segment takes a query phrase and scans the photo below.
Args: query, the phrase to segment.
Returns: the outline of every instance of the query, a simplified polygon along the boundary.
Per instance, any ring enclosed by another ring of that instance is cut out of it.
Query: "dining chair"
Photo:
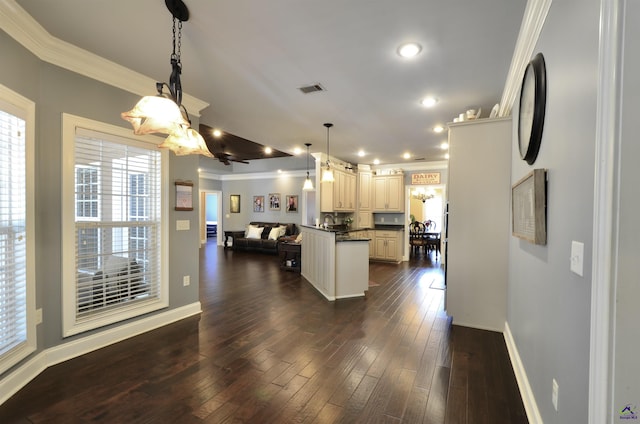
[[[411,252],[414,253],[419,252],[420,248],[423,247],[425,248],[427,242],[426,237],[426,227],[423,223],[418,221],[414,221],[410,226],[410,242]]]

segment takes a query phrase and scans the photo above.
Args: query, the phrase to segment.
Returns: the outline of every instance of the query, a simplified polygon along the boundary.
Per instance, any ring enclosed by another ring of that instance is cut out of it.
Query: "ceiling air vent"
[[[325,91],[324,87],[322,85],[318,84],[314,84],[312,85],[304,86],[299,88],[300,91],[305,94],[313,93],[314,92]]]

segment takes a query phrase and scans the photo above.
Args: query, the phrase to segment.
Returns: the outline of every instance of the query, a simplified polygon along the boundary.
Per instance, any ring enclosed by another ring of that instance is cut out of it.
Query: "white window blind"
[[[24,117],[32,118],[29,111],[22,110],[14,104],[6,103],[3,99],[8,97],[26,107],[32,107],[32,103],[18,97],[0,85],[0,374],[35,349],[35,325],[33,321],[33,281],[29,279],[29,262],[33,261],[27,243],[27,225],[32,225],[31,219],[27,213],[27,190],[28,172],[32,172],[32,168],[27,165],[27,122]]]
[[[75,316],[75,325],[82,325],[83,331],[148,312],[148,305],[162,301],[161,264],[161,155],[155,145],[148,145],[115,135],[78,127],[75,131],[74,148],[74,169],[73,173],[75,224],[75,283],[73,289]]]

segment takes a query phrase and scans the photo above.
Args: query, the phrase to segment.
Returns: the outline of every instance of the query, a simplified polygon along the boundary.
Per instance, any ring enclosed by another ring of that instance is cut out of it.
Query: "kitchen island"
[[[331,301],[344,298],[363,297],[368,288],[369,274],[369,238],[352,237],[342,231],[302,225],[301,229],[303,246],[301,254],[302,258],[302,276],[306,279],[326,298]]]

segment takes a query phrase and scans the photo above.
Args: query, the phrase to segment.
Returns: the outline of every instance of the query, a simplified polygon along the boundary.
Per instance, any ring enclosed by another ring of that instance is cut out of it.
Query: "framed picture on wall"
[[[230,213],[240,213],[240,195],[238,194],[233,194],[235,195],[230,195]]]
[[[534,169],[522,179],[512,186],[512,235],[516,237],[538,245],[546,245],[547,240],[546,223],[546,188],[547,181],[545,169]]]
[[[269,196],[269,210],[272,211],[278,211],[282,208],[281,207],[280,205],[281,201],[280,193],[270,193]]]
[[[286,200],[286,211],[287,213],[294,212],[294,213],[298,211],[298,196],[296,195],[287,195]]]
[[[253,199],[253,211],[256,212],[264,212],[264,196],[254,196]]]
[[[186,182],[182,181],[175,181],[176,194],[176,198],[175,211],[193,211],[193,183],[189,181]]]

